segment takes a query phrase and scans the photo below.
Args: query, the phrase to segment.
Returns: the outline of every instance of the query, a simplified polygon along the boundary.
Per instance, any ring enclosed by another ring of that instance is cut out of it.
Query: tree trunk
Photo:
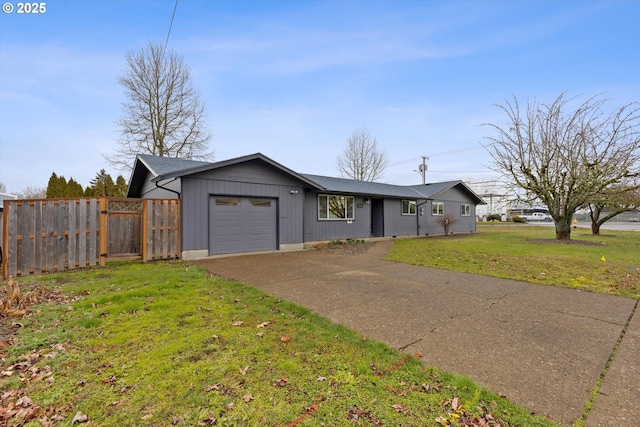
[[[589,205],[590,213],[591,225],[592,235],[599,235],[600,225],[599,218],[604,206],[596,205]]]
[[[570,240],[571,228],[571,224],[572,218],[571,216],[563,218],[559,221],[555,221],[556,236],[556,240]]]

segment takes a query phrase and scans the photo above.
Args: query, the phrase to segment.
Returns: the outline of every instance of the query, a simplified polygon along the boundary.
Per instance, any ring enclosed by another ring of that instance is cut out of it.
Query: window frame
[[[402,202],[402,215],[411,216],[415,216],[417,212],[417,200],[403,199]],[[407,208],[405,211],[405,207]]]
[[[470,207],[471,205],[466,203],[462,203],[461,206],[461,210],[460,215],[464,217],[469,216],[471,216],[471,211]]]
[[[319,221],[353,221],[355,218],[355,196],[342,195],[338,194],[319,194],[317,200],[317,216]],[[330,200],[333,198],[338,198],[343,199],[342,203],[344,204],[344,217],[331,217]],[[322,217],[321,205],[322,207],[321,199],[325,198],[326,216]]]
[[[432,216],[440,216],[444,215],[444,202],[440,202],[434,201],[432,203]]]

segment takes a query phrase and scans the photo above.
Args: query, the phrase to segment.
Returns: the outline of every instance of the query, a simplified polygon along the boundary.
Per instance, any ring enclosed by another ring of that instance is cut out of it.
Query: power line
[[[178,3],[179,0],[176,0],[175,2],[170,24],[167,35],[163,52],[163,56],[166,51],[172,28]]]

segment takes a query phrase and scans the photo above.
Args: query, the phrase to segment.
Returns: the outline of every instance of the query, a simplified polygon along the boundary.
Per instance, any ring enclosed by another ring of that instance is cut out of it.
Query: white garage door
[[[210,254],[219,254],[274,250],[277,249],[277,199],[220,196],[212,196],[210,200],[210,225],[209,248]]]

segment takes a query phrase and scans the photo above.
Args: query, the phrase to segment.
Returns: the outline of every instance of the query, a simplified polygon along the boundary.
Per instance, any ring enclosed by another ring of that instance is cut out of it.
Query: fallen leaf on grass
[[[235,403],[231,402],[232,403],[228,403],[225,407],[227,410],[231,410],[235,407]]]
[[[403,413],[403,414],[407,413],[407,409],[400,404],[396,404],[398,403],[392,405],[392,406],[396,412]]]
[[[79,411],[75,414],[75,415],[72,420],[72,424],[81,423],[85,423],[89,421],[89,416]]]
[[[284,336],[280,338],[280,341],[284,343],[289,343],[291,340],[292,339],[288,336]]]
[[[451,404],[453,410],[456,411],[461,408],[460,399],[460,398],[456,396],[452,399]]]
[[[207,418],[198,422],[197,426],[207,426],[216,425],[217,423],[217,419],[213,416],[211,416]]]
[[[247,403],[252,400],[254,400],[254,396],[253,398],[252,394],[246,394],[243,396],[243,400],[246,404]]]
[[[242,376],[246,375],[247,371],[249,370],[249,366],[244,367],[246,368],[242,368],[239,370]]]
[[[236,321],[232,323],[232,326],[241,326],[245,323],[242,321]]]
[[[22,396],[17,400],[15,405],[19,407],[26,408],[32,405],[33,405],[33,401],[27,396]]]
[[[268,325],[269,325],[270,322],[266,321],[266,322],[261,323],[257,325],[257,328],[264,328]]]
[[[286,378],[281,378],[277,380],[273,383],[274,386],[279,387],[283,387],[288,383],[288,379]]]

